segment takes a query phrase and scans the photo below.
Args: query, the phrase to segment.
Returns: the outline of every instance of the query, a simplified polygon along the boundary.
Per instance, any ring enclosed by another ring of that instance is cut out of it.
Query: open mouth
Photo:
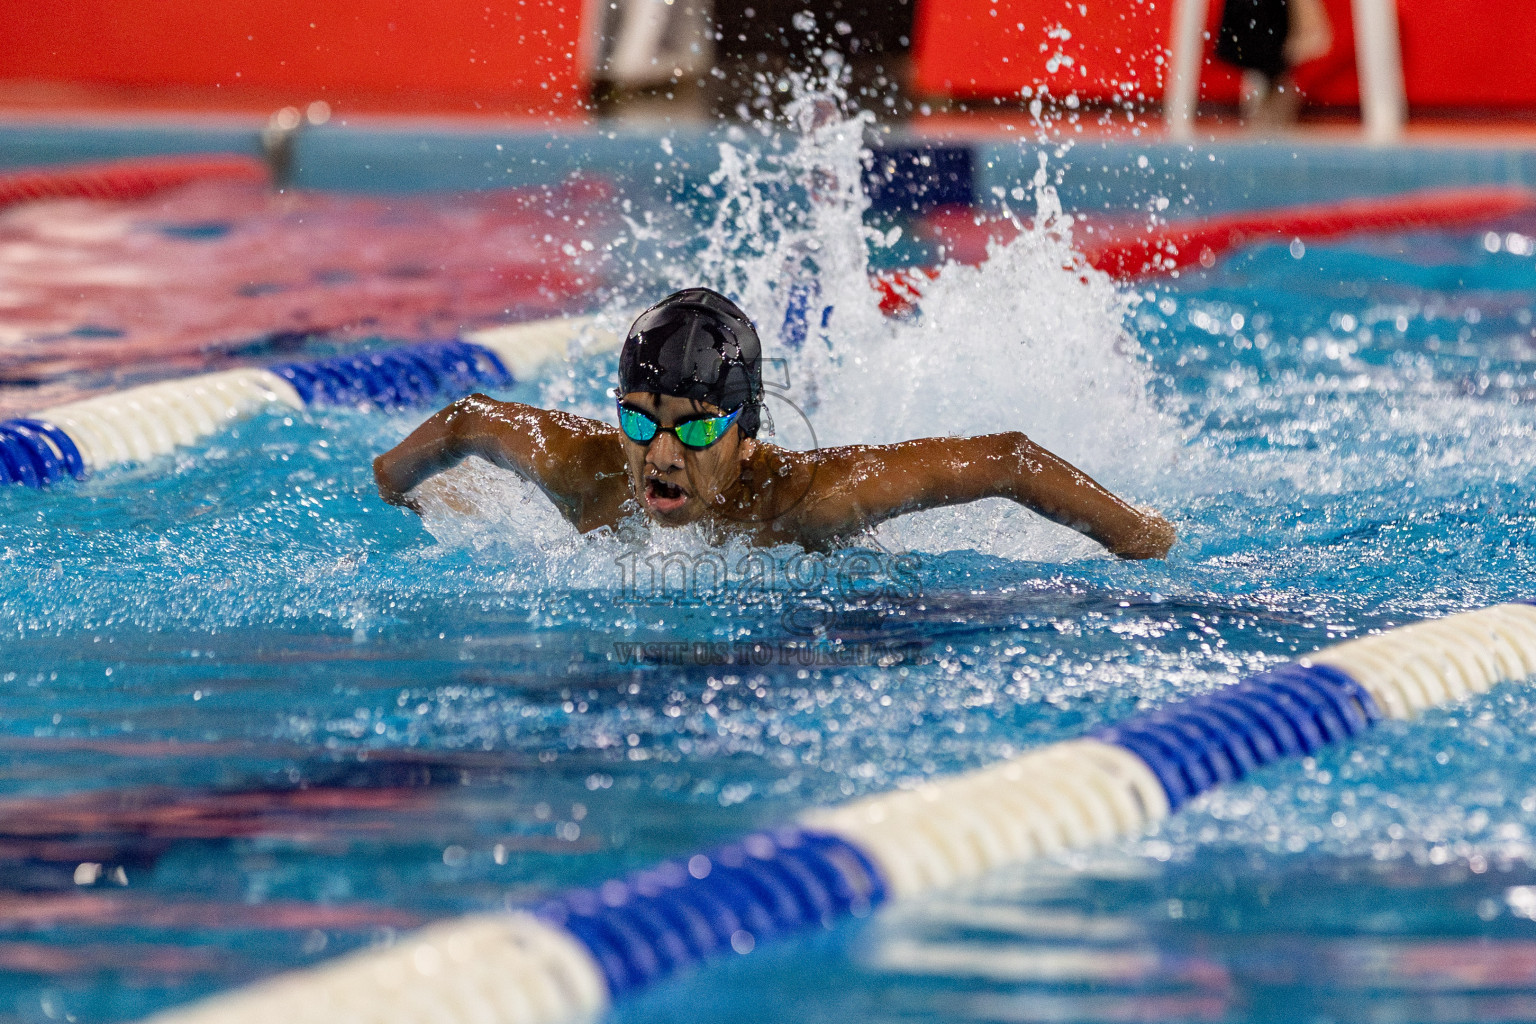
[[[674,511],[684,505],[688,499],[688,495],[683,487],[656,478],[646,480],[645,497],[647,505],[658,511],[665,512]]]

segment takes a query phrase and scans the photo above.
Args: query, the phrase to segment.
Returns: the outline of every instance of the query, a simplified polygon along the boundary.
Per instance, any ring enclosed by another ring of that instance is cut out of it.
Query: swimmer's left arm
[[[1132,507],[1072,465],[1017,432],[969,438],[927,438],[886,446],[837,449],[826,453],[832,472],[818,472],[816,480],[829,482],[806,508],[806,515],[824,528],[840,516],[850,526],[864,528],[898,515],[924,509],[966,503],[988,497],[1006,497],[1094,539],[1119,557],[1130,559],[1163,558],[1176,538],[1173,526],[1157,513]]]
[[[622,479],[623,469],[616,428],[568,413],[495,400],[479,393],[457,400],[428,419],[400,443],[374,460],[374,471],[380,494],[385,501],[419,510],[411,492],[418,484],[474,455],[516,473],[538,486],[568,518],[580,525],[594,518],[607,518],[594,505],[613,504],[614,492],[628,490],[614,479]]]

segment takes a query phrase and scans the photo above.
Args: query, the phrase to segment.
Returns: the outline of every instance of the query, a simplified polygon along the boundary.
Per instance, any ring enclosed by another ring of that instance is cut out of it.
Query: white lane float
[[[47,408],[26,416],[0,422],[0,482],[44,487],[70,476],[78,478],[121,465],[146,462],[207,439],[237,421],[274,406],[301,410],[313,405],[340,404],[390,407],[446,401],[481,387],[506,386],[536,377],[544,368],[573,354],[613,351],[621,342],[627,314],[621,312],[537,321],[468,332],[460,339],[260,368],[245,368],[198,375],[133,387]]]

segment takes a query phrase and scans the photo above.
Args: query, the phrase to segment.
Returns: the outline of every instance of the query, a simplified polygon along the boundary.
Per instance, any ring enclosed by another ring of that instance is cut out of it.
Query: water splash
[[[771,379],[781,364],[790,387],[769,392],[768,410],[777,427],[771,441],[798,448],[1021,430],[1111,487],[1144,501],[1160,495],[1160,482],[1182,446],[1181,429],[1151,396],[1149,363],[1126,326],[1138,299],[1074,253],[1071,216],[1064,215],[1043,163],[1034,183],[1035,214],[1014,240],[993,246],[981,266],[947,265],[925,290],[920,314],[902,321],[883,316],[870,283],[870,251],[896,239],[865,224],[869,201],[861,184],[870,114],[852,111],[834,73],[828,80],[794,79],[798,96],[786,109],[783,123],[735,129],[719,146],[720,163],[707,188],[716,210],[694,254],[669,264],[664,275],[675,288],[704,283],[734,297],[759,323]],[[1011,559],[1063,560],[1097,553],[1097,545],[1001,499],[908,517],[880,529],[880,544],[929,552],[972,549]],[[481,523],[465,522],[443,504],[428,516],[429,529],[444,543],[483,545],[489,531],[545,551],[560,551],[563,572],[579,547],[528,485],[478,470],[455,476],[461,512]],[[547,386],[542,400],[602,419],[609,414],[599,395],[611,361]],[[785,331],[786,313],[798,301],[809,330]],[[612,558],[599,538],[592,552],[603,562]]]

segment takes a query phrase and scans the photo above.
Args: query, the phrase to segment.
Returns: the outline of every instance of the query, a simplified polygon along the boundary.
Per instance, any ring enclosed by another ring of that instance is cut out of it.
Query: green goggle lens
[[[687,447],[703,449],[711,445],[721,438],[735,419],[737,414],[733,413],[726,416],[686,421],[677,425],[674,429],[679,441]]]
[[[724,435],[740,414],[740,409],[723,416],[689,419],[669,428],[684,446],[696,450],[708,448]],[[620,404],[618,412],[621,429],[628,438],[639,444],[649,444],[662,429],[656,419],[641,411]]]
[[[655,420],[641,412],[621,405],[618,412],[621,429],[626,436],[637,443],[644,444],[648,443],[658,434],[659,424]]]

